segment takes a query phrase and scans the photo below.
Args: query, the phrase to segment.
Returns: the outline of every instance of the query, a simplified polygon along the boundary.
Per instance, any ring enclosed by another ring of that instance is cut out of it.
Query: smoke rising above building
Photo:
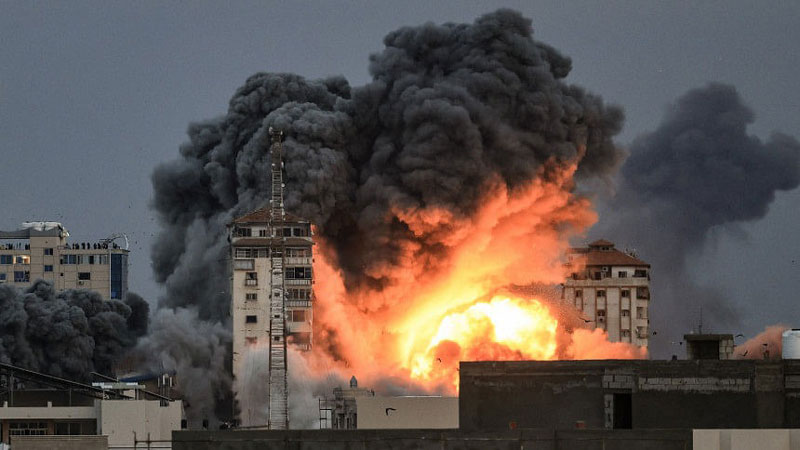
[[[793,137],[776,132],[765,141],[747,133],[747,126],[754,121],[754,113],[742,100],[733,86],[714,83],[687,92],[670,107],[659,126],[652,132],[641,135],[631,145],[630,154],[621,170],[619,190],[604,212],[599,232],[631,245],[652,261],[654,269],[653,289],[658,295],[652,306],[653,328],[661,332],[663,339],[654,339],[657,353],[667,353],[666,343],[697,327],[701,307],[706,327],[720,327],[737,325],[739,318],[734,306],[723,298],[721,293],[687,270],[688,259],[702,251],[712,229],[760,219],[765,215],[777,192],[795,189],[800,182],[800,143]]]
[[[125,302],[114,300],[106,300],[98,293],[86,290],[68,290],[56,294],[52,284],[44,281],[38,281],[23,291],[7,285],[0,285],[0,361],[57,376],[80,381],[89,381],[91,372],[113,375],[113,367],[135,343],[137,337],[147,331],[147,304],[134,294],[130,294]]]

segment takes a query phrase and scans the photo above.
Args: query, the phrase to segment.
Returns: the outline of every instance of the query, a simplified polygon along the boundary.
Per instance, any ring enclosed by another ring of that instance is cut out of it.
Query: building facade
[[[69,232],[58,222],[26,222],[20,230],[12,231],[0,231],[0,283],[8,283],[23,288],[30,286],[33,282],[39,279],[51,282],[58,291],[69,289],[89,289],[97,292],[107,299],[124,299],[128,289],[128,250],[120,248],[109,239],[93,243],[68,243]]]
[[[589,326],[605,330],[611,342],[625,342],[640,346],[647,347],[649,341],[650,265],[630,254],[617,250],[612,242],[599,240],[589,244],[587,248],[573,248],[568,253],[567,267],[570,274],[563,285],[562,297],[566,302],[572,304],[580,311],[583,318]]]
[[[312,321],[313,289],[312,252],[313,240],[310,222],[301,219],[290,214],[286,214],[279,228],[271,225],[270,208],[263,208],[236,219],[230,224],[231,256],[231,313],[233,324],[233,374],[238,377],[243,356],[249,346],[268,342],[270,326],[269,315],[272,289],[274,256],[279,252],[285,252],[282,259],[286,312],[286,332],[288,344],[306,350],[310,348],[312,340]]]

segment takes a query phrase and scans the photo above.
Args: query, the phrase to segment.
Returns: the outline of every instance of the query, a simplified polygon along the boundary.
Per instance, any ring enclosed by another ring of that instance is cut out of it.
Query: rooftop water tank
[[[800,329],[792,329],[790,330],[786,330],[782,335],[782,359],[800,359]]]

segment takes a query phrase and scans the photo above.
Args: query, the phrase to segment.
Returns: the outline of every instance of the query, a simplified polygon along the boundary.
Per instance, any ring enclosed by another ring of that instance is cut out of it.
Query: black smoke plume
[[[226,225],[232,218],[266,205],[270,195],[269,127],[285,132],[286,209],[317,224],[317,232],[334,248],[333,262],[343,269],[347,286],[380,288],[395,281],[384,268],[397,265],[403,249],[414,247],[422,261],[443,251],[440,228],[421,235],[412,233],[396,216],[395,209],[412,210],[434,206],[450,211],[456,219],[469,217],[479,205],[488,182],[498,180],[512,190],[539,176],[552,176],[547,163],[578,162],[578,179],[609,175],[619,164],[623,155],[611,140],[621,127],[623,115],[619,108],[606,106],[599,97],[564,81],[571,68],[571,60],[550,46],[532,39],[531,21],[511,10],[499,10],[468,24],[430,24],[402,28],[385,36],[385,49],[369,58],[370,83],[353,88],[341,76],[312,81],[293,74],[259,73],[250,77],[235,93],[224,116],[188,127],[189,141],[180,148],[180,158],[157,168],[153,174],[154,206],[164,227],[153,249],[153,265],[159,281],[167,287],[160,306],[164,308],[193,308],[201,321],[226,323],[229,307]],[[199,361],[185,361],[183,367],[203,367]],[[219,337],[219,345],[229,345],[230,338]]]
[[[127,302],[104,300],[100,294],[86,290],[68,290],[57,294],[51,283],[39,280],[23,291],[7,285],[0,285],[0,361],[57,376],[85,382],[90,381],[91,371],[113,376],[113,367],[135,343],[137,336],[147,331],[147,314],[132,314],[133,310],[141,311],[141,298],[131,293]]]
[[[747,126],[755,120],[752,110],[744,104],[733,85],[710,84],[702,88],[690,90],[671,107],[656,130],[638,137],[632,144],[629,157],[622,168],[620,190],[603,215],[602,234],[613,237],[617,242],[630,244],[653,266],[651,318],[651,328],[660,332],[660,337],[653,339],[655,354],[676,350],[667,347],[666,341],[679,341],[682,334],[697,328],[701,306],[706,329],[731,327],[739,322],[736,311],[713,286],[700,286],[687,268],[687,258],[701,252],[712,228],[763,218],[777,191],[795,189],[800,181],[800,143],[792,137],[776,132],[765,142],[747,132]]]

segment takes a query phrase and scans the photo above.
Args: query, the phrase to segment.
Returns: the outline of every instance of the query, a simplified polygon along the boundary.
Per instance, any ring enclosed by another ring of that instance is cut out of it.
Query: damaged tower
[[[240,377],[245,353],[256,345],[269,350],[269,396],[269,428],[274,429],[287,429],[288,425],[286,346],[292,345],[304,350],[310,350],[312,326],[312,236],[311,223],[285,212],[283,207],[282,152],[282,132],[270,130],[271,144],[271,175],[272,191],[270,205],[235,219],[229,226],[231,245],[232,275],[233,369],[234,377]]]

